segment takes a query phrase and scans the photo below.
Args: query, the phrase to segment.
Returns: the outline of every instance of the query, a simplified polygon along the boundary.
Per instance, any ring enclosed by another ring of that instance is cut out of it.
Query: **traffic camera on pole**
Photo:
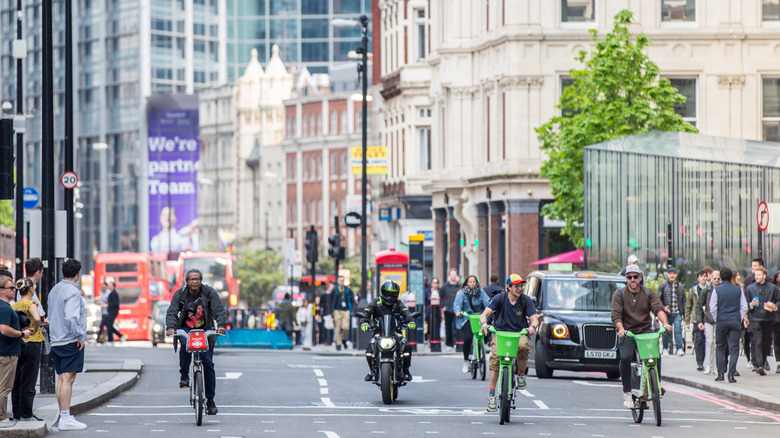
[[[306,241],[305,245],[306,249],[306,254],[307,262],[312,263],[316,263],[318,259],[317,231],[313,230],[306,231]]]

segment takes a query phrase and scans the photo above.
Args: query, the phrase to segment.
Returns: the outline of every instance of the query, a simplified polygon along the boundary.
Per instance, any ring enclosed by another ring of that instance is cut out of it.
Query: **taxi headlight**
[[[560,324],[555,324],[552,328],[552,333],[555,338],[560,339],[565,339],[569,337],[568,328],[565,324],[562,324],[558,323]]]
[[[396,342],[397,341],[393,338],[385,337],[380,339],[380,341],[379,345],[380,349],[387,350],[391,349],[395,346]]]

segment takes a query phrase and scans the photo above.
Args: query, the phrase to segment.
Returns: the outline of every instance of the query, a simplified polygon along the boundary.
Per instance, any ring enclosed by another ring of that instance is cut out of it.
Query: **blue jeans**
[[[683,348],[682,327],[682,315],[678,313],[674,313],[667,316],[669,324],[673,326],[675,341],[676,348],[679,350]],[[668,350],[670,343],[670,333],[666,331],[663,335],[663,348]]]

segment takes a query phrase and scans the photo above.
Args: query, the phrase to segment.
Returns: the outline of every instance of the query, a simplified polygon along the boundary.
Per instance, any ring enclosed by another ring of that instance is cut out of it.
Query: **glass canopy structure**
[[[652,276],[665,270],[668,256],[667,224],[671,224],[672,261],[690,285],[695,279],[695,273],[704,266],[740,268],[744,277],[752,259],[758,257],[759,231],[756,218],[757,208],[761,200],[770,204],[780,202],[780,143],[753,141],[714,137],[697,134],[661,131],[652,131],[589,146],[584,149],[584,183],[586,262],[589,269],[616,271],[625,264],[628,255],[636,254],[646,275]],[[764,232],[762,238],[763,257],[771,276],[780,266],[779,235]]]

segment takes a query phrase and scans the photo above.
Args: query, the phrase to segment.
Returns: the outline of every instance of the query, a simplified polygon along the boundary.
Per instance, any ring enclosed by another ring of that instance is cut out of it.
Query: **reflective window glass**
[[[323,15],[328,13],[328,2],[321,0],[301,0],[301,15]]]
[[[591,22],[595,21],[595,0],[561,0],[561,22]]]
[[[305,42],[301,44],[302,49],[302,55],[301,62],[313,62],[320,61],[324,62],[328,61],[328,42],[307,43]]]
[[[266,39],[266,24],[265,20],[239,20],[236,22],[237,28],[237,34],[235,37],[239,39]]]
[[[294,39],[298,38],[297,22],[293,19],[272,19],[270,23],[270,38],[275,39]]]
[[[301,32],[302,38],[328,38],[329,34],[329,29],[330,23],[328,19],[301,19]]]
[[[762,0],[762,17],[763,21],[776,21],[780,20],[780,0]]]
[[[361,0],[333,0],[333,13],[336,14],[361,13]]]
[[[696,21],[696,0],[661,0],[661,4],[662,22],[692,22]]]
[[[673,87],[677,89],[679,93],[686,97],[686,101],[674,105],[674,110],[684,118],[685,120],[695,124],[696,120],[696,100],[697,96],[696,89],[696,78],[669,78],[670,82]]]

